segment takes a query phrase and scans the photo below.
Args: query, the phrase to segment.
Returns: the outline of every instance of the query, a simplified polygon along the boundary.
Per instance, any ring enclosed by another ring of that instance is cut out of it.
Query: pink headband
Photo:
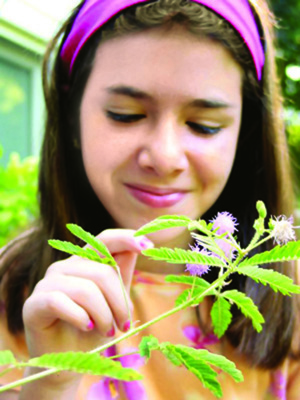
[[[72,29],[61,50],[61,58],[71,74],[74,63],[80,51],[91,36],[94,33],[111,18],[121,11],[135,4],[147,2],[149,0],[86,0],[74,21]],[[251,8],[247,0],[191,0],[211,9],[228,21],[239,33],[244,40],[252,56],[259,81],[261,79],[264,62],[264,52],[259,33]]]

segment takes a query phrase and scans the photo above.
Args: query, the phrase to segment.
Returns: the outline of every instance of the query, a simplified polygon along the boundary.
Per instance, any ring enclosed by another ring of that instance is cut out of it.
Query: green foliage
[[[257,254],[250,258],[245,259],[244,261],[240,263],[240,267],[245,266],[249,266],[279,262],[295,260],[300,259],[300,241],[296,241],[294,242],[289,242],[282,246],[277,246],[270,250]]]
[[[243,293],[236,290],[230,290],[225,292],[221,295],[231,302],[237,305],[238,307],[244,315],[252,320],[253,327],[254,327],[258,333],[262,330],[262,324],[264,323],[264,319],[257,307],[253,302],[251,298],[248,297]]]
[[[67,228],[69,229],[72,234],[79,238],[87,244],[88,244],[94,248],[101,254],[110,259],[113,264],[116,265],[114,258],[111,255],[108,249],[105,244],[88,232],[84,230],[79,226],[75,224],[67,224]]]
[[[0,352],[0,366],[11,365],[12,365],[16,364],[16,360],[12,352],[8,350],[5,350]]]
[[[147,256],[154,260],[158,260],[165,261],[169,263],[188,264],[186,263],[193,264],[202,264],[214,266],[224,266],[224,262],[218,258],[211,256],[204,255],[190,250],[186,250],[177,248],[173,249],[163,247],[159,249],[155,248],[144,250],[142,253]]]
[[[201,278],[196,276],[184,275],[168,275],[165,277],[165,281],[171,283],[180,283],[203,288],[203,289],[207,289],[211,286],[208,282]]]
[[[217,298],[212,307],[211,311],[211,315],[212,323],[214,328],[214,332],[217,336],[219,338],[223,336],[231,322],[232,318],[232,315],[230,311],[231,306],[229,302],[223,297],[217,297]]]
[[[265,285],[269,285],[275,292],[279,291],[284,295],[290,295],[291,293],[300,294],[300,286],[294,284],[291,278],[272,270],[263,269],[255,266],[242,266],[236,271],[241,274],[248,276],[257,282],[259,282]]]
[[[43,355],[40,357],[31,359],[26,365],[44,368],[54,368],[58,370],[62,370],[71,371],[82,374],[100,375],[122,380],[129,381],[142,379],[142,376],[136,371],[132,369],[122,367],[120,362],[111,360],[108,358],[95,354],[80,352],[67,352],[63,353],[53,353]]]
[[[222,398],[222,389],[217,379],[218,374],[212,367],[216,368],[225,372],[231,376],[236,382],[243,382],[243,377],[241,373],[236,367],[234,363],[226,359],[225,357],[211,353],[206,350],[192,348],[187,346],[179,345],[174,345],[168,342],[160,343],[153,336],[149,336],[142,339],[140,346],[140,354],[149,358],[152,351],[156,350],[160,351],[174,364],[179,366],[183,365],[200,380],[204,387],[208,388],[217,398]]]
[[[33,157],[27,157],[22,161],[17,153],[12,153],[8,164],[5,168],[0,165],[0,247],[4,246],[14,237],[23,230],[27,228],[34,221],[38,214],[37,189],[38,163],[37,158]],[[0,156],[1,159],[1,151]]]
[[[83,248],[77,245],[71,244],[73,243],[57,240],[49,240],[48,242],[50,246],[54,248],[63,252],[65,252],[71,255],[75,255],[89,260],[101,262],[103,260],[95,250],[87,248]]]
[[[75,255],[84,258],[94,261],[113,266],[117,266],[116,262],[106,246],[106,245],[97,238],[79,226],[75,224],[67,224],[67,228],[77,237],[79,238],[87,244],[93,247],[95,250],[85,247],[83,248],[68,242],[57,240],[48,240],[49,245],[56,249],[67,253],[71,255]],[[98,253],[98,252],[104,256],[102,258]]]
[[[144,235],[164,229],[178,227],[186,227],[190,224],[191,220],[190,218],[183,216],[169,215],[165,215],[167,216],[161,216],[150,222],[150,223],[146,224],[135,233],[135,236],[139,236]]]
[[[294,237],[292,224],[287,220],[287,226],[277,226],[283,221],[275,217],[267,230],[264,225],[264,220],[267,214],[264,204],[258,201],[257,206],[259,217],[254,223],[255,234],[246,249],[242,249],[233,235],[217,235],[217,229],[213,230],[212,225],[201,220],[192,221],[185,217],[167,216],[161,217],[138,231],[143,234],[173,227],[184,226],[189,230],[199,230],[201,235],[191,231],[191,235],[197,242],[196,250],[162,248],[144,250],[143,254],[155,260],[161,260],[171,263],[208,265],[218,267],[218,277],[214,282],[210,283],[198,276],[178,275],[170,275],[165,278],[166,282],[183,284],[183,290],[176,300],[175,307],[150,321],[146,321],[142,326],[134,327],[134,322],[130,331],[124,334],[123,339],[140,332],[156,322],[188,307],[197,306],[207,296],[214,295],[216,298],[211,311],[211,318],[214,331],[219,338],[223,336],[232,320],[231,305],[237,306],[246,317],[250,319],[257,332],[261,332],[264,318],[253,301],[242,292],[227,289],[226,285],[233,273],[244,275],[264,285],[269,285],[274,291],[284,295],[288,295],[300,293],[300,286],[295,285],[290,278],[272,270],[262,269],[256,265],[300,259],[300,242],[291,242],[283,246],[278,246],[271,250],[248,258],[244,258],[263,241],[278,239],[278,227],[289,230],[287,236]],[[159,351],[176,366],[184,366],[200,380],[205,388],[209,389],[216,397],[221,398],[222,392],[218,377],[220,370],[230,374],[237,383],[243,380],[241,372],[237,370],[234,364],[222,356],[210,353],[206,350],[198,350],[188,347],[167,342],[161,343],[153,336],[143,337],[139,347],[140,354],[148,359],[154,350]],[[24,363],[18,363],[10,352],[0,352],[0,365],[7,365],[8,369],[2,373],[6,373],[13,367],[34,366],[51,369],[44,372],[48,375],[63,370],[106,376],[122,380],[136,380],[142,377],[133,370],[124,369],[119,362],[98,356],[107,348],[122,341],[122,336],[87,353],[70,353],[47,354]],[[48,241],[52,246],[62,251],[98,262],[113,265],[118,272],[121,284],[122,279],[115,261],[106,246],[95,237],[77,225],[69,224],[68,229],[88,245],[82,248],[71,243],[54,240]],[[226,240],[226,244],[235,248],[237,255],[232,259],[225,256],[219,244],[221,240]],[[39,378],[37,375],[0,388],[1,392]],[[210,251],[209,256],[199,252],[197,245]],[[123,292],[127,300],[123,286]]]

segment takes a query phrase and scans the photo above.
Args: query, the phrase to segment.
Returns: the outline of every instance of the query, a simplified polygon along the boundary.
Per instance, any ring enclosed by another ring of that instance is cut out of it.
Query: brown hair
[[[81,98],[92,67],[95,53],[100,42],[111,37],[161,26],[169,28],[178,23],[194,34],[208,37],[221,43],[228,49],[244,70],[244,84],[242,124],[235,162],[228,182],[221,196],[203,218],[210,219],[219,211],[229,211],[239,220],[239,239],[242,244],[248,243],[253,233],[252,223],[256,217],[255,205],[257,200],[264,200],[270,215],[291,214],[294,206],[291,174],[282,118],[282,104],[275,67],[272,26],[274,21],[264,0],[253,7],[266,44],[266,62],[262,82],[258,84],[251,56],[240,37],[229,23],[205,7],[187,0],[159,0],[131,7],[120,13],[93,35],[83,49],[76,62],[70,80],[59,57],[59,51],[83,2],[76,8],[48,47],[44,61],[43,78],[47,112],[47,119],[41,157],[39,181],[40,218],[35,228],[26,235],[17,239],[9,245],[0,258],[1,277],[5,277],[4,296],[9,329],[13,334],[22,331],[23,327],[21,312],[25,298],[30,294],[38,281],[42,279],[49,265],[67,256],[48,246],[47,240],[51,238],[74,241],[64,226],[70,222],[80,224],[83,228],[95,234],[112,226],[110,216],[100,203],[92,189],[85,174],[79,145],[78,118]],[[293,300],[258,284],[249,279],[233,276],[231,285],[251,296],[263,314],[266,321],[263,331],[258,335],[253,329],[250,322],[235,308],[233,321],[226,335],[229,341],[256,366],[271,368],[278,366],[289,353],[294,330],[295,313]],[[292,264],[281,265],[271,267],[293,277]],[[214,280],[214,271],[206,279]]]

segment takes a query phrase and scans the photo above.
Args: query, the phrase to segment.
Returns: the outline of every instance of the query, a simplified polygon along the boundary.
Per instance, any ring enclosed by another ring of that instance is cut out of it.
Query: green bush
[[[285,109],[285,116],[287,131],[287,135],[290,151],[293,166],[295,173],[296,182],[295,183],[298,190],[298,209],[300,209],[300,112],[294,109]]]
[[[11,239],[31,224],[38,214],[37,189],[38,165],[38,161],[37,157],[27,157],[21,161],[19,153],[12,153],[6,167],[0,166],[0,248],[4,245]],[[3,150],[0,146],[0,159],[2,158]]]

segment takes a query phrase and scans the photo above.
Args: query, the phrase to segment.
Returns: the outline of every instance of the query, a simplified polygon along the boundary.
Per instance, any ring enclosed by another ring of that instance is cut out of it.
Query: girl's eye
[[[203,125],[188,121],[188,122],[185,123],[196,132],[201,134],[208,135],[213,135],[218,133],[221,129],[221,127],[211,127],[204,125]]]
[[[138,121],[146,117],[145,116],[144,114],[123,114],[117,113],[110,111],[107,110],[106,112],[108,117],[109,118],[113,120],[118,122],[129,123]]]

